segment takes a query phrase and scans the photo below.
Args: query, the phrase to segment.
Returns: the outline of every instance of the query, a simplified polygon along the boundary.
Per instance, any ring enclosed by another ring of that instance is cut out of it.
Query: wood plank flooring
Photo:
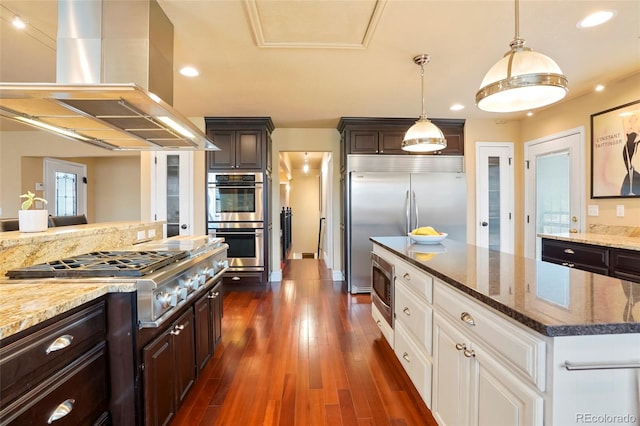
[[[372,319],[369,295],[350,295],[341,291],[341,283],[334,283],[322,261],[311,259],[288,260],[280,283],[273,283],[268,291],[231,291],[225,294],[222,343],[189,394],[172,425],[345,425],[437,425],[431,414],[414,388]]]

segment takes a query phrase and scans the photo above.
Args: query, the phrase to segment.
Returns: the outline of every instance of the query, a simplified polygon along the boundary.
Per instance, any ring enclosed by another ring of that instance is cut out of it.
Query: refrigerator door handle
[[[414,229],[419,227],[419,211],[418,207],[416,194],[414,190],[413,192],[413,204],[415,212],[415,225]]]
[[[410,207],[409,190],[406,191],[405,202],[405,232],[407,235],[410,231]]]

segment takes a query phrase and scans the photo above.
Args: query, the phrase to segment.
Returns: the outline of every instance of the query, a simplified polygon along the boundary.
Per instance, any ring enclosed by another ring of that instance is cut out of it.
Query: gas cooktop
[[[35,278],[57,278],[62,277],[66,278],[93,277],[141,277],[184,258],[188,255],[188,251],[175,251],[103,251],[93,252],[72,257],[10,270],[5,274],[10,278],[16,279]]]

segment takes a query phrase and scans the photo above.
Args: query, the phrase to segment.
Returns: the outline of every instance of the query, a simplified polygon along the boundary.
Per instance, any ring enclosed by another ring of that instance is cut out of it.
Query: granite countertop
[[[119,292],[131,292],[136,291],[135,281],[127,280],[115,280],[85,279],[81,281],[70,279],[59,279],[50,278],[35,280],[12,280],[6,279],[0,280],[0,339],[10,336],[102,296],[108,293]]]
[[[437,245],[423,245],[413,244],[409,237],[370,237],[372,241],[433,276],[536,331],[546,336],[640,333],[640,283],[635,283],[532,259],[491,250],[449,239]]]
[[[577,243],[591,244],[594,245],[640,251],[640,236],[615,235],[592,233],[559,233],[555,234],[538,234],[539,237],[550,239],[559,240]]]

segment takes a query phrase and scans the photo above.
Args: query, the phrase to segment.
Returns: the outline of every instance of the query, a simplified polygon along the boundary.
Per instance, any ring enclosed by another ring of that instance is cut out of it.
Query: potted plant
[[[43,209],[33,209],[30,207],[34,206],[34,201],[40,201],[46,204],[47,202],[45,199],[38,197],[31,191],[27,191],[27,193],[19,196],[25,199],[22,203],[19,213],[19,228],[20,232],[40,232],[46,230],[48,227],[48,211]]]

